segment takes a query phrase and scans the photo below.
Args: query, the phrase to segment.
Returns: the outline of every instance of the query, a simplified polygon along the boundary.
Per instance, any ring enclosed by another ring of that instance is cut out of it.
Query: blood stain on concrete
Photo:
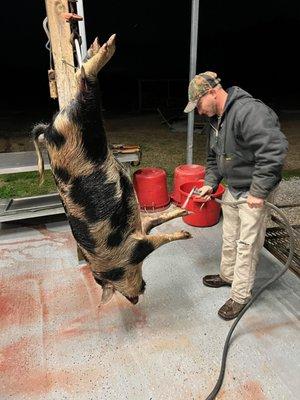
[[[248,381],[241,385],[239,389],[241,394],[241,399],[246,400],[266,400],[266,398],[259,382],[255,381]]]
[[[0,352],[0,374],[1,378],[0,393],[0,398],[6,398],[17,395],[30,396],[46,394],[56,389],[61,389],[68,393],[73,394],[80,392],[85,392],[94,388],[96,381],[98,385],[104,377],[96,366],[91,366],[87,368],[83,366],[72,366],[72,370],[69,370],[67,366],[60,365],[60,369],[47,369],[46,365],[43,365],[44,359],[40,357],[37,350],[39,342],[34,336],[30,338],[24,338],[5,347]]]
[[[259,339],[268,336],[277,336],[281,335],[281,334],[280,330],[286,327],[289,327],[296,326],[296,322],[292,320],[291,320],[284,322],[267,324],[263,321],[262,320],[255,317],[248,316],[248,317],[245,321],[246,324],[248,328],[247,330],[252,333],[253,333],[255,337]]]
[[[9,279],[0,283],[0,323],[1,329],[14,325],[18,325],[32,324],[38,320],[40,312],[40,303],[36,299],[34,293],[30,293],[30,288],[24,281],[15,279]]]
[[[260,383],[253,380],[249,380],[244,383],[238,386],[231,389],[221,388],[215,400],[233,400],[231,399],[240,400],[268,400],[264,393]]]

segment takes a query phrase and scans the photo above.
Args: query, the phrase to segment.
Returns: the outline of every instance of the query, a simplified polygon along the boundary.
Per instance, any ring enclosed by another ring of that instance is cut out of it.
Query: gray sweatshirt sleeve
[[[288,149],[288,143],[286,137],[281,131],[277,115],[267,106],[259,101],[255,101],[247,104],[242,108],[242,112],[240,116],[241,129],[241,133],[246,145],[250,146],[251,150],[253,151],[255,164],[254,169],[252,182],[250,188],[250,194],[260,198],[266,198],[269,194],[281,180],[281,174],[284,162]]]

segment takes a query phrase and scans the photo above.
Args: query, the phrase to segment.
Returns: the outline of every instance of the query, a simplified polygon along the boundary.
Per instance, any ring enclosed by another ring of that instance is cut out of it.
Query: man
[[[235,318],[250,299],[260,250],[263,247],[268,214],[264,204],[265,200],[271,201],[274,190],[280,181],[283,164],[288,148],[287,140],[281,131],[277,116],[270,108],[239,87],[231,87],[225,91],[220,84],[220,80],[214,72],[209,71],[195,76],[189,84],[189,102],[184,111],[188,113],[197,108],[198,114],[209,116],[209,122],[206,127],[208,135],[208,150],[205,183],[198,194],[208,200],[210,194],[214,192],[223,178],[226,180],[228,187],[223,197],[224,201],[232,202],[245,198],[247,203],[233,207],[226,205],[222,205],[223,217],[223,241],[220,274],[216,275],[208,275],[203,278],[204,285],[215,288],[223,286],[231,286],[231,297],[218,311],[219,316],[226,320]]]

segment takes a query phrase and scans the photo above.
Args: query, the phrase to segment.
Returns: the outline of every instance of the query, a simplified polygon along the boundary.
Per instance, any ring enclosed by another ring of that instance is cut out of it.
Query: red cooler
[[[198,227],[207,227],[212,226],[218,223],[220,216],[221,207],[220,204],[213,200],[214,198],[221,199],[226,187],[222,185],[220,183],[216,191],[216,192],[211,195],[212,200],[205,202],[200,198],[197,199],[195,195],[191,196],[185,208],[190,211],[194,213],[183,217],[184,222],[190,225]],[[191,191],[193,187],[197,188],[201,188],[204,184],[204,179],[199,181],[186,183],[180,186],[181,200],[182,204],[184,203]]]

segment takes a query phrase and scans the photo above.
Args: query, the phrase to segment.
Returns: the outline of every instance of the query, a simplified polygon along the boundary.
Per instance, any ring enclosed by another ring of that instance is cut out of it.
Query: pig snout
[[[139,300],[139,295],[137,296],[127,296],[125,295],[126,298],[133,304],[137,304]],[[145,279],[142,279],[141,288],[140,286],[139,294],[143,294],[145,292],[146,284],[144,280]]]

